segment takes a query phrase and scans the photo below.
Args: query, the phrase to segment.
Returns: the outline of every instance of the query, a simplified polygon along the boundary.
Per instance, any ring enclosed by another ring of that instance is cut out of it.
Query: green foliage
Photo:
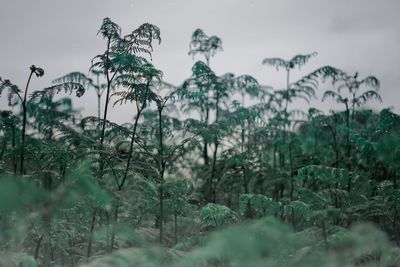
[[[312,57],[318,55],[316,54],[318,53],[314,52],[313,53],[302,55],[297,55],[288,61],[280,58],[265,58],[262,62],[262,64],[266,65],[270,65],[276,67],[277,71],[279,68],[292,69],[296,66],[300,68],[301,66],[306,64]]]
[[[279,214],[281,207],[281,203],[276,202],[270,198],[266,196],[257,194],[245,194],[240,196],[239,200],[240,214],[245,215],[250,208],[250,212],[257,217],[270,216],[276,216]]]
[[[225,206],[212,203],[208,203],[207,205],[201,208],[200,213],[201,224],[203,229],[214,228],[219,228],[227,224],[234,223],[232,222],[237,222],[239,219],[238,214]]]
[[[47,194],[39,187],[33,182],[25,178],[19,177],[9,177],[1,177],[0,182],[0,214],[5,215],[14,212],[22,212],[22,213],[41,201],[45,200],[47,198]]]
[[[298,55],[289,60],[265,58],[263,64],[286,70],[286,86],[280,90],[260,84],[255,77],[246,74],[238,75],[228,72],[220,76],[210,66],[210,59],[223,48],[221,39],[197,29],[192,36],[189,55],[200,55],[206,60],[194,62],[190,76],[177,87],[163,80],[163,72],[150,62],[155,42],[160,43],[160,28],[147,22],[124,36],[121,28],[109,18],[105,18],[98,32],[105,40],[105,51],[93,58],[89,76],[79,72],[71,72],[54,80],[52,85],[41,90],[28,91],[31,78],[44,76],[44,70],[32,65],[25,91],[6,79],[0,78],[0,96],[6,94],[8,106],[0,111],[0,266],[11,266],[328,266],[397,266],[400,258],[400,228],[399,223],[400,195],[398,178],[400,171],[400,116],[388,108],[378,112],[360,109],[371,100],[381,100],[379,93],[380,83],[377,77],[368,76],[363,79],[328,65],[317,69],[295,81],[290,80],[290,72],[307,64],[317,53]],[[332,81],[333,89],[324,91],[322,102],[330,98],[341,104],[343,109],[326,114],[312,107],[305,110],[290,109],[289,104],[302,98],[308,103],[328,80]],[[62,93],[79,97],[92,88],[97,92],[97,115],[82,118],[71,97],[55,96]],[[116,104],[133,104],[132,121],[120,125],[107,118],[111,100]],[[100,117],[100,101],[106,92],[104,112]]]
[[[213,36],[209,37],[208,35],[204,33],[204,31],[200,29],[197,29],[193,32],[190,47],[189,55],[192,55],[193,57],[197,54],[202,54],[205,58],[208,66],[209,64],[209,59],[216,54],[217,51],[222,50],[222,41],[219,37],[215,36]]]

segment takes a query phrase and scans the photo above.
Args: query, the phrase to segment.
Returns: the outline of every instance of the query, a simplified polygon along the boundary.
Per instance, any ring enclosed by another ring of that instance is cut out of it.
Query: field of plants
[[[152,64],[153,45],[162,42],[158,26],[146,23],[135,29],[122,29],[109,18],[104,18],[97,37],[104,39],[104,52],[87,61],[92,65],[87,73],[71,72],[54,79],[53,84],[41,90],[30,89],[31,81],[46,75],[46,71],[34,64],[27,69],[27,85],[16,85],[10,77],[0,77],[0,245],[0,266],[14,267],[57,266],[233,266],[237,267],[286,266],[328,267],[335,266],[400,266],[400,192],[397,178],[400,174],[400,116],[388,108],[378,111],[365,108],[370,101],[381,101],[379,80],[374,76],[360,77],[358,73],[349,73],[332,66],[322,66],[294,81],[291,74],[318,56],[316,52],[294,56],[290,59],[260,57],[260,68],[273,68],[286,74],[285,88],[277,89],[260,83],[251,75],[227,73],[220,77],[209,67],[214,55],[222,50],[222,40],[199,29],[193,31],[188,52],[195,60],[189,77],[176,87],[163,79],[163,72]],[[109,111],[117,105],[130,105],[132,121],[120,125],[109,120]],[[98,113],[85,117],[73,106],[75,99],[90,93]],[[326,113],[308,104],[318,91],[323,92],[322,101],[328,105],[335,103],[339,108]],[[298,101],[306,108],[299,110],[294,107]]]

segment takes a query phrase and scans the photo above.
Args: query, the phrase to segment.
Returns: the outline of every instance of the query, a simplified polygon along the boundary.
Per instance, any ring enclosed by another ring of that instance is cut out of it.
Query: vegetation
[[[197,28],[191,37],[189,55],[201,57],[193,64],[191,76],[176,87],[163,80],[162,72],[151,63],[154,42],[161,42],[160,31],[157,26],[145,23],[124,36],[120,27],[109,18],[105,18],[98,33],[105,39],[105,52],[94,57],[89,68],[95,80],[80,72],[73,72],[54,80],[54,84],[42,90],[29,92],[31,76],[43,77],[44,70],[32,65],[25,90],[0,76],[0,96],[7,95],[8,107],[1,108],[0,125],[0,266],[400,266],[400,232],[399,225],[400,193],[398,183],[400,168],[400,116],[388,109],[377,112],[364,107],[371,100],[379,100],[379,80],[372,75],[362,79],[331,66],[323,66],[295,81],[290,81],[290,72],[305,64],[318,54],[297,55],[288,61],[278,58],[266,58],[261,63],[287,70],[286,88],[279,90],[261,84],[251,75],[229,73],[219,76],[211,69],[210,60],[222,47],[222,40]],[[322,101],[332,99],[343,105],[344,110],[334,110],[327,114],[311,107],[307,110],[294,110],[289,104],[300,99],[307,101],[314,97],[317,90],[324,90]],[[73,106],[73,97],[59,95],[75,93],[77,98],[93,89],[96,93],[98,108],[97,115],[82,118]],[[132,122],[121,125],[111,122],[107,116],[110,108],[118,104],[135,106]],[[101,99],[105,104],[101,111]]]

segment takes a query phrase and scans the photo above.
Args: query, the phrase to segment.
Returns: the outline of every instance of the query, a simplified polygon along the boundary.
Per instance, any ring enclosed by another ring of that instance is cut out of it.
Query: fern
[[[225,225],[230,223],[237,222],[239,219],[238,215],[233,211],[227,207],[225,206],[215,204],[211,203],[208,203],[207,205],[201,208],[200,212],[200,216],[202,228],[206,229],[216,227],[214,228],[219,228]]]

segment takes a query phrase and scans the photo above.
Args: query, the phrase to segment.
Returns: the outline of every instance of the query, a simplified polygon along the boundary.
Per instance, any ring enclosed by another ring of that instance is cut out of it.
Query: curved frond
[[[343,99],[342,98],[337,92],[330,90],[328,90],[324,92],[322,99],[322,101],[324,101],[328,98],[336,99],[339,103],[342,102]]]
[[[63,91],[63,92],[67,93],[72,94],[72,92],[75,92],[77,97],[81,97],[85,92],[85,89],[81,84],[77,83],[69,82],[65,82],[67,83],[64,83],[45,88],[45,89],[38,91],[34,91],[31,95],[31,101],[35,100],[37,98],[42,98],[46,97],[49,98],[53,98],[55,94],[57,94]]]
[[[269,65],[275,67],[277,71],[278,70],[281,68],[287,68],[288,64],[288,62],[283,59],[279,58],[264,58],[262,62],[263,65]]]
[[[313,80],[318,82],[319,78],[320,79],[324,82],[328,78],[332,79],[333,83],[337,82],[337,81],[345,79],[348,75],[343,71],[337,68],[328,65],[320,68],[303,77],[303,79],[308,80]]]
[[[103,22],[98,33],[101,33],[103,37],[103,38],[112,39],[118,39],[120,35],[121,31],[121,28],[109,18],[107,17],[103,19]]]
[[[253,77],[249,75],[240,75],[242,76],[238,76],[235,80],[235,87],[240,91],[247,94],[252,97],[258,97],[260,89],[260,85],[257,80]]]
[[[74,83],[78,83],[80,84],[87,89],[91,86],[95,87],[94,83],[93,85],[93,80],[85,75],[84,73],[78,72],[71,72],[69,73],[53,80],[52,83],[57,83],[57,84],[70,82]]]
[[[3,80],[0,76],[0,98],[2,93],[5,89],[8,89],[8,96],[7,94],[8,104],[9,106],[13,106],[17,105],[20,100],[21,104],[23,101],[20,94],[22,92],[21,91],[17,85],[12,84],[10,80]]]
[[[203,54],[207,60],[208,60],[210,56],[214,56],[215,55],[217,51],[221,51],[222,49],[222,41],[219,37],[215,36],[208,37],[207,33],[206,35],[202,29],[196,29],[193,33],[189,47],[190,51],[189,50],[189,55],[195,56],[197,54]]]
[[[134,54],[143,53],[148,54],[151,58],[151,54],[153,51],[152,41],[155,40],[161,43],[160,30],[156,25],[145,23],[141,25],[131,33],[125,36],[124,39],[126,42],[125,44],[126,52]]]
[[[296,66],[300,67],[299,68],[304,65],[313,57],[317,55],[317,52],[311,52],[313,53],[302,55],[297,55],[292,58],[289,62],[290,66],[290,68],[294,68]]]
[[[379,90],[380,86],[380,82],[376,77],[372,76],[369,76],[365,78],[360,82],[363,83],[369,87],[376,89],[374,90]]]
[[[355,99],[355,101],[358,105],[367,103],[369,99],[370,100],[375,99],[381,102],[382,100],[380,96],[377,92],[373,90],[371,90],[364,92],[364,93]]]

